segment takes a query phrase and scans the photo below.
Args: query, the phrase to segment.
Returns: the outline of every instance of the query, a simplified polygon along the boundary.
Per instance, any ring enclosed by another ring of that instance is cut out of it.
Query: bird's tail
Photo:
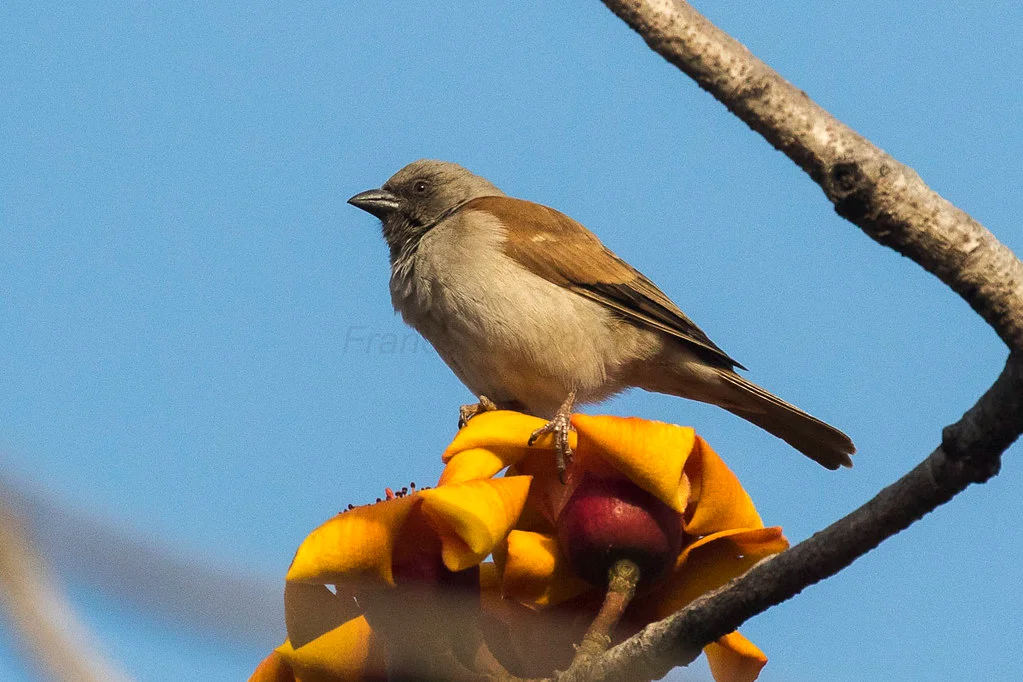
[[[855,452],[855,446],[846,434],[781,399],[732,371],[722,369],[717,371],[724,392],[720,400],[712,400],[725,409],[774,435],[828,469],[853,466],[850,456]]]

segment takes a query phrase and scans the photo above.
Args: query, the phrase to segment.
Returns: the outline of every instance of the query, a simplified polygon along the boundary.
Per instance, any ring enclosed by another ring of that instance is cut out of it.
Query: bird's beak
[[[349,199],[348,203],[369,213],[382,220],[399,208],[400,204],[398,197],[389,191],[382,189],[374,189],[359,193]]]

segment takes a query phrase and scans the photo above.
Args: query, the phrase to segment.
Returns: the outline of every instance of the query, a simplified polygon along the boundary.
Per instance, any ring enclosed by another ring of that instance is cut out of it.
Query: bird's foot
[[[460,429],[465,427],[470,419],[483,412],[494,411],[498,409],[497,405],[484,395],[480,395],[477,403],[473,404],[462,405],[459,410],[458,428]]]
[[[576,392],[573,390],[562,405],[558,409],[553,418],[543,426],[535,430],[528,439],[527,445],[532,446],[538,438],[546,434],[554,434],[556,461],[560,481],[566,484],[566,466],[572,462],[573,453],[569,441],[569,434],[572,429],[570,421],[571,412],[574,404]]]

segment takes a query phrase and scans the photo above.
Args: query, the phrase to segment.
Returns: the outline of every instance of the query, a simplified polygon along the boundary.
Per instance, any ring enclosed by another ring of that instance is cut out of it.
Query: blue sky
[[[580,220],[663,289],[728,353],[751,369],[746,376],[850,433],[859,448],[852,471],[827,472],[743,421],[714,408],[637,391],[588,410],[693,424],[737,472],[769,524],[780,524],[796,542],[853,509],[922,459],[1001,371],[1006,349],[969,307],[934,278],[837,217],[819,189],[795,166],[659,57],[598,2],[514,3],[15,2],[0,6],[0,457],[4,471],[76,513],[215,569],[269,584],[280,581],[295,548],[308,531],[346,505],[372,500],[387,486],[434,482],[467,390],[390,310],[386,253],[375,220],[344,203],[353,193],[378,186],[403,164],[423,156],[455,161],[489,178],[508,193],[550,205]],[[783,3],[701,2],[696,6],[834,114],[920,173],[926,181],[1023,254],[1017,207],[1023,156],[1019,3],[828,3],[806,0]],[[1001,476],[967,492],[837,576],[747,623],[743,631],[770,656],[763,680],[1014,679],[1023,676],[1016,645],[1023,622],[1019,581],[1021,445],[1008,451]],[[243,680],[272,641],[233,641],[146,614],[68,574],[70,592],[111,655],[139,680]],[[0,629],[0,679],[27,679]]]

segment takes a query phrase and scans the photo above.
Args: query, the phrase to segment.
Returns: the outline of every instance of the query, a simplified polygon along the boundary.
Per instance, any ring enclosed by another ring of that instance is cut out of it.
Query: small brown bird
[[[514,409],[552,420],[548,427],[567,448],[568,416],[573,399],[583,403],[599,402],[627,388],[636,387],[717,405],[773,434],[830,470],[852,465],[853,443],[845,434],[739,376],[734,368],[746,369],[718,347],[651,281],[608,249],[585,227],[552,208],[507,196],[493,184],[453,163],[422,159],[403,168],[378,189],[359,193],[348,202],[379,218],[391,257],[390,289],[394,308],[433,345],[445,362],[481,402],[467,413],[493,406]]]

